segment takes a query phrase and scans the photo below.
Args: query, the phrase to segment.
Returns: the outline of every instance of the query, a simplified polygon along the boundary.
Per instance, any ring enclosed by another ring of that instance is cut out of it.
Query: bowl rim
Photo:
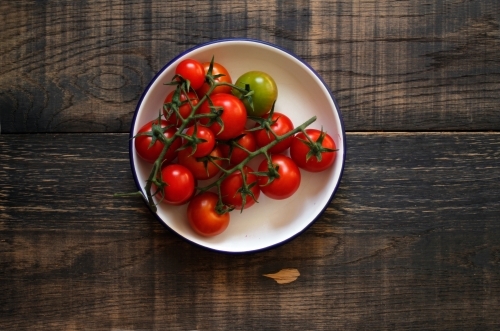
[[[227,38],[217,39],[197,44],[180,53],[174,57],[164,65],[157,72],[144,89],[136,105],[130,126],[129,137],[129,159],[134,181],[138,189],[142,192],[142,187],[139,181],[134,165],[133,148],[133,143],[134,129],[140,107],[144,98],[153,84],[164,71],[173,63],[178,59],[198,49],[209,45],[237,41],[260,44],[274,48],[291,56],[300,62],[305,66],[316,76],[327,91],[335,106],[342,130],[341,134],[343,147],[342,162],[339,174],[339,178],[327,202],[313,220],[308,223],[303,229],[297,232],[286,239],[267,246],[255,249],[243,251],[237,251],[223,250],[205,246],[199,243],[195,242],[176,232],[163,221],[159,215],[152,210],[143,196],[144,203],[157,220],[165,227],[177,236],[190,243],[207,250],[220,253],[237,255],[255,253],[269,250],[285,244],[291,241],[303,233],[321,217],[333,199],[340,185],[343,175],[347,153],[346,132],[342,114],[337,101],[331,90],[319,73],[304,60],[293,52],[281,46],[267,41],[251,38],[236,38]]]

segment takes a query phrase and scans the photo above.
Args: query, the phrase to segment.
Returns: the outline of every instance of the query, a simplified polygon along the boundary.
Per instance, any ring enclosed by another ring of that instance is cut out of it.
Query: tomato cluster
[[[222,65],[213,61],[202,63],[193,59],[187,59],[180,62],[175,69],[175,75],[170,83],[176,88],[165,96],[163,108],[159,116],[143,126],[135,137],[134,145],[137,153],[144,161],[152,164],[153,168],[147,182],[146,188],[149,205],[156,209],[153,198],[170,205],[180,205],[188,203],[187,220],[195,232],[204,236],[217,235],[226,229],[230,220],[230,211],[237,209],[242,211],[254,205],[262,194],[272,199],[285,199],[296,193],[301,181],[301,169],[312,172],[323,171],[332,165],[336,156],[336,146],[331,136],[321,130],[306,128],[315,118],[295,127],[289,117],[274,108],[278,93],[278,87],[271,76],[261,71],[249,71],[239,77],[234,84],[228,70]],[[256,169],[252,169],[248,163],[257,155],[265,156]],[[201,182],[206,184],[201,187],[197,186]]]

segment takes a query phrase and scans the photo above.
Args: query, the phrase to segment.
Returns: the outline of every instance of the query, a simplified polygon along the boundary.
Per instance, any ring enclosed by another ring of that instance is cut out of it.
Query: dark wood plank
[[[435,2],[426,0],[410,1],[381,0],[343,1],[192,1],[126,1],[112,0],[87,2],[23,1],[4,1],[0,4],[2,37],[0,41],[0,91],[1,127],[4,132],[127,132],[139,96],[148,82],[159,69],[178,53],[199,43],[227,37],[248,37],[273,42],[294,52],[309,62],[323,77],[337,97],[349,131],[396,130],[500,130],[499,105],[500,47],[498,0],[484,0]]]
[[[0,290],[0,328],[22,330],[84,329],[265,330],[361,330],[470,329],[493,330],[500,326],[498,311],[500,292],[500,227],[498,220],[500,202],[500,135],[496,133],[352,133],[347,136],[348,152],[345,173],[338,193],[323,216],[302,235],[284,245],[265,252],[241,255],[226,255],[205,250],[187,243],[159,224],[138,199],[113,199],[110,193],[135,189],[129,168],[126,134],[48,134],[0,136]],[[293,282],[281,285],[265,276],[287,268],[297,269],[301,275]]]

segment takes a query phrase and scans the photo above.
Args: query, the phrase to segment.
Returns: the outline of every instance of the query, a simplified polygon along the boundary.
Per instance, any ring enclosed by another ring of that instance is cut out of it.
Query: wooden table
[[[500,329],[500,12],[498,0],[398,1],[394,0],[324,1],[128,1],[111,0],[105,1],[3,1],[0,5],[0,112],[0,330],[473,330]],[[347,160],[340,188],[324,214],[302,235],[279,247],[258,253],[237,255],[217,253],[190,244],[159,223],[140,199],[115,199],[113,193],[135,190],[128,158],[128,131],[138,98],[153,75],[176,54],[199,43],[227,37],[257,38],[284,47],[307,61],[327,82],[341,106],[347,132]],[[264,275],[293,271],[300,276],[282,284]]]

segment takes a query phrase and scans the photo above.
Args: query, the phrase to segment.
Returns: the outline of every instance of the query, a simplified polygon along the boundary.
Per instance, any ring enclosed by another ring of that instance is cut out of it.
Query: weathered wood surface
[[[220,38],[239,37],[257,38],[285,47],[309,62],[323,77],[337,97],[349,131],[500,130],[500,28],[500,11],[498,0],[430,0],[402,1],[390,0],[284,1],[143,1],[18,1],[0,2],[0,103],[2,132],[128,132],[133,111],[143,89],[156,72],[175,55],[196,44]]]
[[[0,1],[0,330],[500,330],[500,147],[500,8],[498,0],[238,1],[118,1],[13,1]],[[322,217],[302,235],[275,249],[252,254],[230,255],[216,253],[191,245],[157,222],[140,199],[112,199],[112,193],[135,191],[128,159],[127,133],[138,98],[153,75],[174,56],[195,44],[228,37],[256,38],[282,46],[308,61],[323,77],[338,100],[346,124],[348,149],[346,167],[339,191]]]
[[[229,255],[212,252],[187,243],[157,222],[140,199],[112,199],[112,193],[135,190],[129,169],[127,134],[14,134],[0,136],[0,294],[0,329],[5,330],[362,330],[494,330],[500,327],[498,308],[500,304],[500,167],[500,135],[496,133],[350,133],[347,137],[349,148],[345,172],[339,191],[322,217],[302,235],[280,247],[255,254]],[[298,279],[281,285],[268,276],[284,269],[297,269]]]

